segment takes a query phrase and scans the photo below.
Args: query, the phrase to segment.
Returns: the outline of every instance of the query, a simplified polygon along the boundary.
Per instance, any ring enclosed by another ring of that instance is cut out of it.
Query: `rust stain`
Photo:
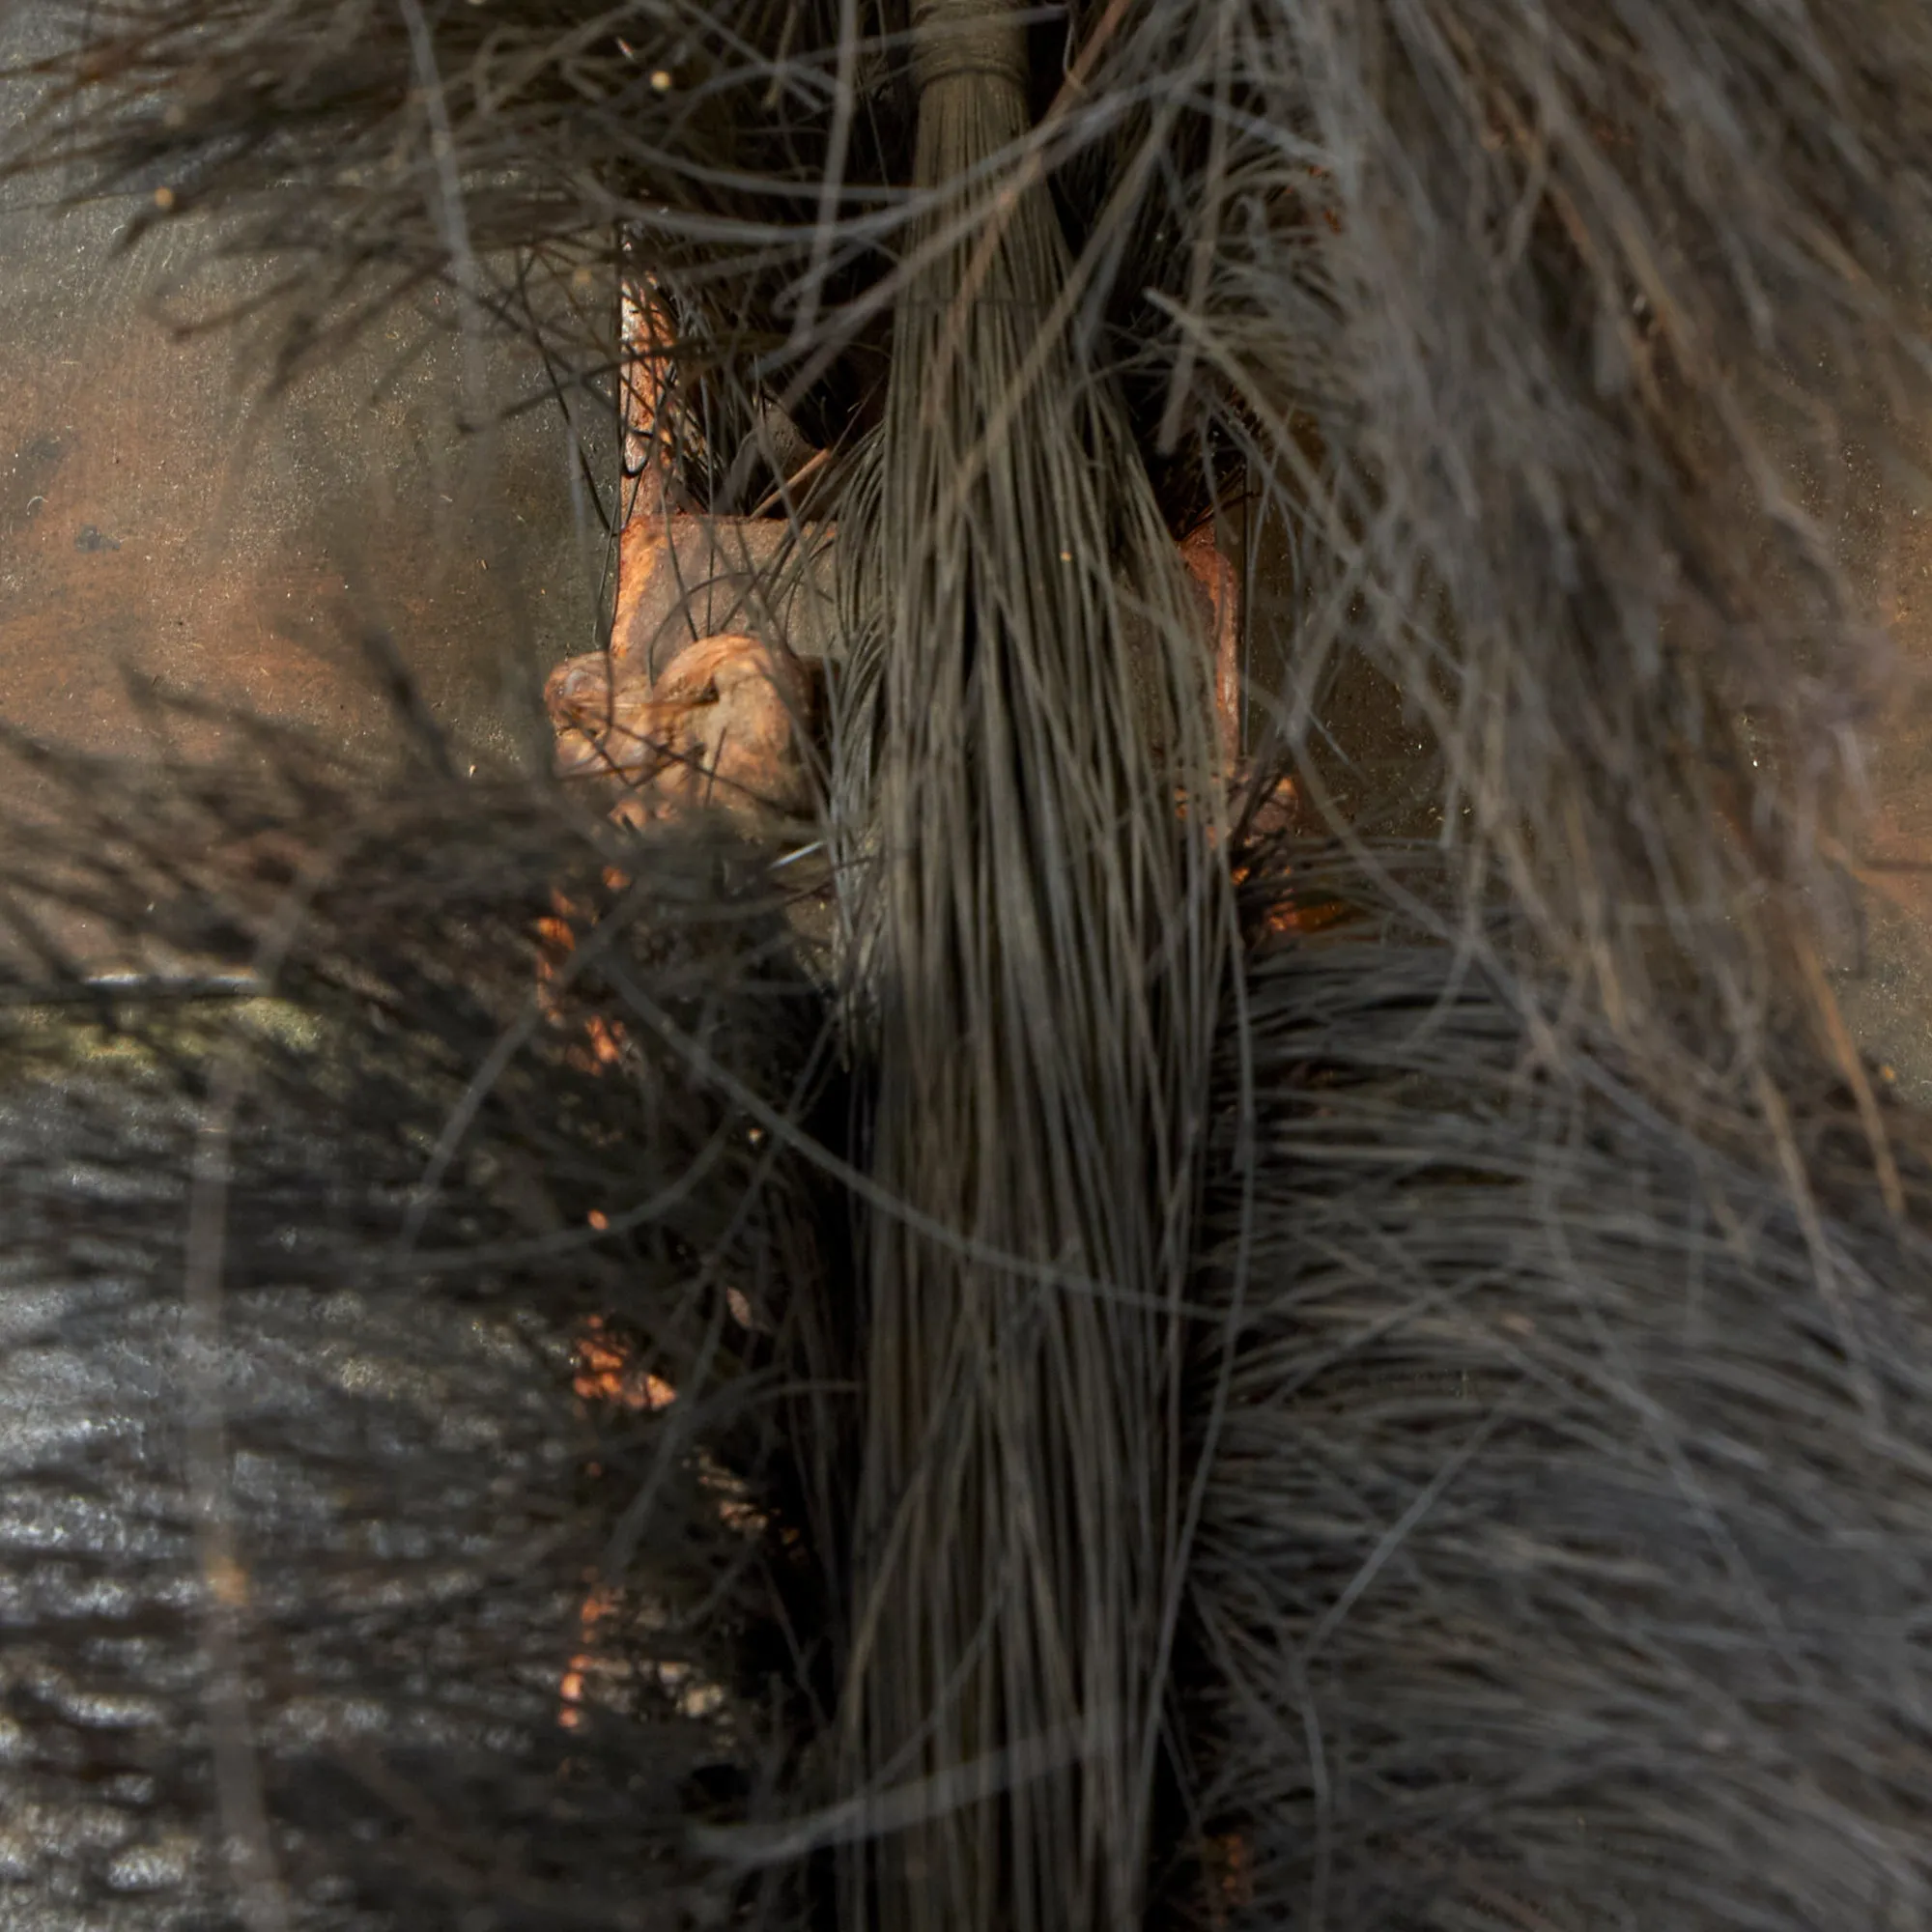
[[[611,1331],[601,1316],[586,1318],[576,1344],[572,1392],[584,1404],[614,1406],[635,1412],[659,1413],[676,1400],[676,1390],[662,1378],[640,1367],[633,1344]]]
[[[613,814],[637,824],[707,804],[736,812],[798,814],[810,808],[809,768],[802,740],[810,729],[813,692],[804,666],[782,645],[741,633],[702,639],[680,650],[654,677],[637,656],[603,651],[567,661],[550,673],[545,699],[557,738],[557,772],[567,780],[615,781]]]

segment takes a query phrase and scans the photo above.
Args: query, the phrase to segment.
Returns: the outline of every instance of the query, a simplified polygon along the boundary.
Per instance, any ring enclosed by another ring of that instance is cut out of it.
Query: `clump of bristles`
[[[1272,949],[1251,980],[1252,1194],[1237,1183],[1245,1151],[1229,1129],[1201,1293],[1219,1327],[1189,1406],[1212,1445],[1189,1585],[1189,1662],[1181,1668],[1195,1854],[1179,1875],[1229,1899],[1224,1925],[1790,1927],[1915,1921],[1932,1877],[1918,1820],[1928,1761],[1918,1712],[1930,1662],[1913,1609],[1932,1560],[1924,1381],[1932,1366],[1932,1141],[1922,1118],[1888,1110],[1909,1209],[1903,1226],[1879,1202],[1857,1103],[1841,1082],[1787,1043],[1772,1050],[1804,1124],[1805,1168],[1828,1208],[1805,1224],[1743,1091],[1706,1093],[1692,1132],[1647,1098],[1607,1036],[1549,1063],[1535,1045],[1551,991],[1469,971],[1351,874],[1314,856],[1290,897],[1330,912],[1321,933]],[[1432,868],[1397,851],[1382,856],[1414,889]]]
[[[839,1113],[821,994],[799,962],[782,897],[722,833],[623,842],[539,788],[350,772],[284,739],[269,766],[138,781],[113,766],[68,766],[63,827],[9,853],[7,888],[42,968],[14,978],[7,1041],[10,1664],[15,1804],[44,1820],[76,1906],[147,1867],[215,1899],[226,1889],[205,1830],[258,1787],[292,1896],[316,1908],[455,1911],[473,1893],[510,1924],[630,1924],[629,1888],[709,1895],[682,1836],[691,1819],[755,1804],[828,1678],[825,1607],[845,1501],[831,1477],[843,1334],[810,1335],[838,1225],[764,1107],[802,1126]],[[86,910],[129,959],[156,946],[201,968],[195,977],[120,992],[58,969],[59,915]],[[240,1616],[239,1659],[260,1690],[240,1739],[201,1710],[201,1589]],[[202,1264],[195,1215],[211,1206],[220,1231],[213,1326],[173,1314]],[[168,1445],[184,1412],[218,1422],[219,1466],[178,1475]],[[108,1813],[71,1823],[73,1780],[107,1794]],[[208,1545],[204,1479],[218,1485],[224,1548]],[[821,1446],[819,1466],[791,1465],[788,1443]]]
[[[97,1822],[95,1879],[236,1886],[249,1919],[652,1924],[687,1918],[971,1930],[1124,1925],[1809,1927],[1924,1919],[1921,1573],[1931,1533],[1923,1125],[1876,1093],[1833,1009],[1814,923],[1885,659],[1833,546],[1842,455],[1920,408],[1932,25],[1888,0],[1715,0],[1687,14],[1581,0],[791,7],[130,0],[68,9],[14,162],[73,161],[277,263],[283,374],[428,280],[449,283],[462,327],[517,330],[570,382],[621,375],[617,286],[647,282],[666,324],[679,503],[836,526],[844,666],[830,681],[829,918],[786,918],[791,864],[695,822],[636,841],[576,819],[539,785],[351,781],[287,743],[254,779],[180,773],[153,799],[87,775],[65,825],[9,852],[12,889],[259,974],[302,1029],[232,1028],[85,985],[36,927],[19,996],[101,1000],[137,1047],[52,1081],[14,1171],[22,1287],[70,1283],[71,1348],[142,1417],[165,1412],[144,1340],[185,1280],[185,1487],[148,1426],[28,1440],[12,1586],[29,1661],[8,1681],[31,1783],[226,1838],[225,1868]],[[1241,817],[1171,544],[1211,516],[1247,533],[1250,798],[1293,777],[1303,841],[1275,850]],[[1371,783],[1335,693],[1369,676],[1399,696],[1422,752]],[[801,496],[770,427],[825,452]]]

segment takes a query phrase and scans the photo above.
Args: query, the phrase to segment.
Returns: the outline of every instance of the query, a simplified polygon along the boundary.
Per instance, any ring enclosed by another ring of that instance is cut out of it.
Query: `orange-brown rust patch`
[[[577,926],[590,917],[583,909],[554,889],[552,914],[536,921],[538,1001],[540,1009],[551,1025],[567,1029],[572,1022],[554,988],[569,956],[578,944]],[[582,1021],[582,1045],[571,1047],[565,1058],[581,1070],[595,1071],[614,1065],[621,1060],[627,1037],[620,1023],[593,1013]],[[611,870],[605,878],[620,877]]]
[[[1203,1847],[1208,1923],[1218,1931],[1231,1923],[1235,1915],[1252,1905],[1255,1893],[1253,1848],[1248,1838],[1239,1833],[1227,1833],[1210,1837]]]
[[[1240,757],[1242,681],[1240,651],[1242,625],[1238,578],[1232,563],[1219,550],[1212,523],[1200,526],[1179,546],[1180,556],[1201,596],[1204,627],[1213,659],[1214,694],[1222,757],[1227,768],[1232,771]]]
[[[698,639],[681,650],[654,676],[639,655],[603,651],[568,661],[554,669],[546,684],[545,701],[557,735],[557,771],[564,779],[602,781],[617,789],[613,815],[637,823],[706,805],[736,812],[800,814],[810,807],[806,737],[810,728],[811,684],[803,665],[786,649],[743,632]]]
[[[583,1403],[616,1406],[636,1412],[659,1413],[676,1400],[676,1390],[662,1378],[641,1368],[632,1344],[611,1332],[601,1317],[587,1318],[576,1343],[573,1392]]]

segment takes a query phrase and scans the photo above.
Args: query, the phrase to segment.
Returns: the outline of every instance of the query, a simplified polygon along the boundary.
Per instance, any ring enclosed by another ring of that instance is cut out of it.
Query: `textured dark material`
[[[387,675],[415,765],[335,769],[280,736],[151,788],[56,756],[34,767],[62,810],[0,854],[12,906],[53,899],[275,989],[277,1021],[126,991],[140,1053],[75,1059],[72,1024],[20,1036],[10,1093],[55,1054],[9,1169],[7,1264],[51,1328],[16,1457],[8,1766],[80,1913],[144,1883],[260,1927],[730,1923],[1028,1932],[1147,1923],[1336,1932],[1920,1926],[1932,1895],[1921,1596],[1932,1527],[1925,1128],[1857,1058],[1825,974],[1837,846],[1883,664],[1826,527],[1843,450],[1921,411],[1932,28],[1892,0],[1076,6],[920,83],[911,11],[831,0],[743,7],[129,0],[49,68],[20,152],[145,197],[162,236],[260,246],[285,368],[322,368],[434,286],[463,359],[519,343],[566,381],[609,376],[618,271],[649,278],[668,322],[668,501],[836,530],[824,838],[760,850],[694,820],[629,841],[421,728],[422,691]],[[1268,533],[1247,616],[1256,790],[1229,786],[1174,543],[1213,515]],[[128,520],[87,506],[123,553],[74,553],[56,430],[32,426],[17,514],[78,569],[128,563]],[[74,1015],[105,996],[29,943],[13,993]],[[89,1435],[60,1379],[123,1420]]]

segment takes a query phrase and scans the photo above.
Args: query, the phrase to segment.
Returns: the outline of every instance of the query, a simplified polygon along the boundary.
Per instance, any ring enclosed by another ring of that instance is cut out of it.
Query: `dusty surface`
[[[345,634],[371,617],[392,630],[435,708],[461,730],[502,743],[517,682],[595,638],[601,530],[574,526],[562,426],[536,412],[497,433],[487,453],[455,426],[457,347],[430,316],[410,319],[284,402],[249,400],[250,369],[232,337],[174,341],[148,305],[180,253],[166,247],[131,264],[109,253],[105,221],[91,213],[61,223],[19,209],[0,211],[0,336],[9,346],[0,397],[0,715],[37,732],[92,744],[119,742],[131,720],[124,679],[180,684],[307,724],[346,746],[368,748],[384,727],[372,684]],[[497,402],[510,390],[504,357],[490,366]],[[421,344],[425,350],[391,377],[384,362]],[[469,488],[481,464],[496,481],[488,495]]]
[[[1857,586],[1886,629],[1896,657],[1894,680],[1865,742],[1871,810],[1855,852],[1859,932],[1832,932],[1836,992],[1853,1037],[1901,1094],[1932,1105],[1932,501],[1918,510],[1896,491],[1888,497],[1875,467],[1852,460],[1840,479],[1843,554]],[[1348,660],[1326,697],[1325,724],[1329,738],[1317,755],[1338,810],[1354,817],[1373,800],[1394,801],[1376,824],[1398,836],[1432,837],[1441,822],[1434,804],[1414,805],[1406,779],[1427,755],[1426,740],[1405,712],[1399,693],[1358,660]],[[1250,593],[1259,618],[1246,640],[1251,671],[1262,691],[1279,688],[1285,674],[1280,652],[1293,626],[1293,579],[1281,541],[1265,530],[1259,541]],[[1266,704],[1257,703],[1246,724],[1250,746],[1266,730]]]
[[[1864,919],[1861,960],[1841,980],[1841,999],[1855,1035],[1892,1074],[1900,1090],[1920,1102],[1932,1102],[1932,511],[1897,507],[1871,568],[1872,600],[1889,625],[1900,658],[1898,681],[1872,736],[1872,789],[1875,809],[1861,850]]]
[[[463,360],[446,296],[388,324],[337,364],[278,401],[264,401],[261,362],[233,332],[179,337],[166,320],[207,308],[207,285],[187,306],[180,283],[207,235],[184,226],[130,255],[114,246],[132,202],[53,209],[74,183],[59,177],[0,192],[0,722],[39,737],[140,758],[157,748],[135,693],[180,690],[300,725],[341,749],[376,755],[394,741],[391,715],[359,639],[375,628],[388,633],[434,713],[480,756],[516,754],[522,732],[542,731],[539,686],[551,664],[597,644],[610,548],[587,494],[572,484],[573,436],[554,408],[527,411],[480,439],[462,430]],[[489,413],[518,401],[530,374],[503,351],[487,351],[471,394]],[[584,409],[579,426],[596,474],[615,476],[615,427]],[[43,786],[0,773],[0,802],[13,810],[45,804]],[[0,58],[14,54],[30,29],[20,12],[0,10]],[[230,298],[248,291],[249,271],[233,270],[211,292]]]

